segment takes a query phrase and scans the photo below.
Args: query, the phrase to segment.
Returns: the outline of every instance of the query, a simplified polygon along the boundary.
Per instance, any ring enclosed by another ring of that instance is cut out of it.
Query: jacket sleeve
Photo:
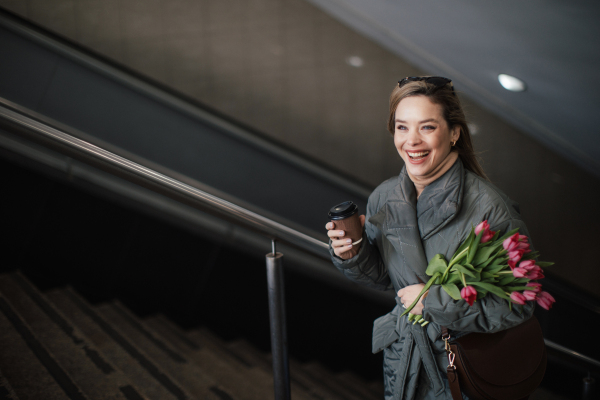
[[[332,261],[336,268],[349,279],[357,283],[376,290],[390,290],[392,286],[387,269],[380,254],[377,244],[377,228],[369,222],[373,206],[371,199],[369,199],[369,203],[367,207],[367,211],[362,243],[357,255],[350,259],[344,260],[335,255],[330,243],[329,249]]]
[[[424,300],[423,318],[455,331],[474,332],[495,332],[510,328],[523,322],[531,317],[535,306],[534,302],[529,301],[523,306],[513,304],[511,310],[508,301],[490,293],[478,300],[471,306],[464,300],[453,300],[440,285],[432,285],[427,296]],[[504,232],[518,227],[521,234],[528,234],[524,223],[518,219],[510,219],[490,228]]]

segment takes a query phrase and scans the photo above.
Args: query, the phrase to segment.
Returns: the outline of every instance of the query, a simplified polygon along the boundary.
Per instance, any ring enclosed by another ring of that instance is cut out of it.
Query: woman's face
[[[408,172],[415,177],[425,177],[431,172],[444,160],[451,150],[451,143],[459,138],[461,130],[457,127],[451,131],[443,117],[442,106],[431,102],[427,96],[409,96],[401,100],[395,112],[395,121],[394,142],[399,154],[404,161]]]

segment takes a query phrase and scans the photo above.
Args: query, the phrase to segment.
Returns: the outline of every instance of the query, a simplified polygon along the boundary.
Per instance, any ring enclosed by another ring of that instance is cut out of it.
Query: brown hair
[[[488,179],[476,156],[472,143],[470,131],[462,108],[458,96],[453,92],[451,85],[438,86],[422,81],[409,81],[401,87],[396,86],[390,95],[389,112],[389,116],[387,126],[389,132],[394,136],[395,128],[395,112],[401,100],[408,97],[415,96],[427,96],[433,103],[441,105],[443,112],[443,116],[447,123],[450,130],[458,126],[460,130],[460,136],[455,145],[450,149],[457,152],[465,168],[485,179]]]

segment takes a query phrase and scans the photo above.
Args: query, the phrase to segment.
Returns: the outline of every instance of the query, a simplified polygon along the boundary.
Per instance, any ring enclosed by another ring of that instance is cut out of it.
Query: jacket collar
[[[417,201],[415,186],[409,177],[404,166],[398,178],[398,183],[384,205],[377,214],[369,220],[384,229],[393,226],[397,227],[409,224],[415,216],[418,226],[421,240],[425,240],[435,234],[448,223],[453,220],[460,210],[463,196],[464,180],[464,166],[459,158],[455,163],[446,173],[426,187]],[[395,208],[402,204],[402,210],[394,212],[388,208],[394,203]],[[413,217],[406,215],[407,212],[413,214]]]

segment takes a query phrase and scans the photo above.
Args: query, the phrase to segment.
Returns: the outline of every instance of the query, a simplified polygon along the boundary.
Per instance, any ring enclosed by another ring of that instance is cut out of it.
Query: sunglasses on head
[[[399,88],[403,87],[406,83],[410,82],[423,81],[432,84],[437,87],[442,87],[449,84],[454,93],[454,89],[452,84],[452,80],[444,77],[434,76],[429,76],[427,77],[406,77],[399,81],[398,80],[398,84]]]

